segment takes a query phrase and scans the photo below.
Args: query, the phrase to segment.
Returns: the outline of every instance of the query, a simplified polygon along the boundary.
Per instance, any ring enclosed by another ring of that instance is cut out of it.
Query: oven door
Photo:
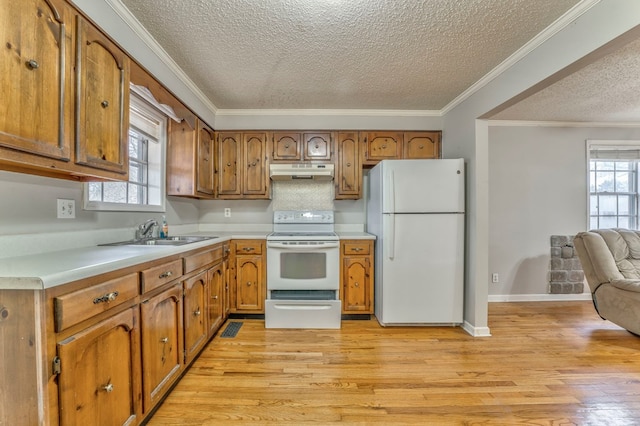
[[[339,290],[339,241],[267,241],[267,290]]]

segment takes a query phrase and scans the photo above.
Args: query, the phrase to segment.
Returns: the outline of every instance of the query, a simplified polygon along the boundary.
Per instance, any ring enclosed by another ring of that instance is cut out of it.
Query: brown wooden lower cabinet
[[[57,343],[59,363],[62,367],[58,378],[60,414],[60,425],[112,425],[137,424],[141,416],[140,407],[140,363],[139,350],[140,338],[138,325],[138,310],[137,306],[119,313]]]
[[[341,276],[340,297],[342,301],[342,310],[343,314],[373,314],[373,240],[341,240]]]
[[[266,296],[266,261],[265,240],[237,240],[232,243],[231,257],[230,263],[232,270],[230,278],[231,282],[231,313],[264,314],[264,300]]]
[[[167,289],[156,295],[142,301],[141,310],[143,377],[143,411],[146,415],[160,400],[179,376],[184,365],[182,283],[178,282]]]

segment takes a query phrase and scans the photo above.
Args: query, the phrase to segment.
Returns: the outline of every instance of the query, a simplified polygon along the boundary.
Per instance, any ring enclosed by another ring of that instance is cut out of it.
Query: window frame
[[[158,146],[160,151],[159,156],[159,162],[152,170],[150,167],[152,160],[147,153],[147,174],[153,173],[157,175],[155,180],[156,184],[159,200],[159,204],[139,204],[117,203],[98,201],[91,201],[89,198],[89,183],[83,184],[83,210],[96,211],[150,212],[158,212],[162,213],[166,212],[166,165],[167,129],[167,123],[168,117],[163,112],[159,110],[132,91],[130,98],[130,108],[134,108],[143,114],[149,116],[160,123]],[[146,133],[141,129],[135,129],[145,135]],[[151,197],[151,194],[147,194],[147,203]],[[148,179],[147,184],[147,191],[151,183]],[[130,180],[121,181],[128,185]],[[128,142],[127,140],[127,149],[129,149]]]
[[[606,217],[606,215],[592,215],[592,196],[597,195],[609,194],[616,197],[616,215],[611,217],[615,217],[619,228],[620,217],[627,217],[631,221],[636,223],[629,229],[640,229],[640,140],[586,140],[586,198],[587,202],[586,217],[587,229],[609,229],[605,227],[599,228],[600,217]],[[613,162],[618,161],[627,161],[633,163],[632,172],[634,178],[633,183],[634,187],[632,192],[627,192],[614,190],[610,192],[591,192],[592,170],[591,161]],[[630,193],[634,199],[634,205],[630,206],[632,213],[625,215],[619,215],[619,204],[617,200],[620,195],[629,195]],[[609,158],[593,157],[591,152],[600,150],[615,151],[617,147],[620,152],[619,156]],[[597,228],[592,227],[592,217],[598,217]],[[626,150],[630,154],[622,155]]]

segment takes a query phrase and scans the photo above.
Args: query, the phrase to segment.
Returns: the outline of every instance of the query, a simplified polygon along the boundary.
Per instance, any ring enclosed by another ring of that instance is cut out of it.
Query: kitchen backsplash
[[[334,210],[334,181],[321,181],[293,180],[291,181],[276,181],[272,182],[272,206],[273,210]]]

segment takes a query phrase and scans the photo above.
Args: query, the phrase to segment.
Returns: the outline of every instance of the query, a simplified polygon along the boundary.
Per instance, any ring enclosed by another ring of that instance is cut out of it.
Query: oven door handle
[[[339,247],[339,242],[326,242],[321,244],[315,245],[306,245],[298,244],[294,245],[275,242],[267,242],[267,248],[277,248],[289,250],[313,250],[317,251]]]

